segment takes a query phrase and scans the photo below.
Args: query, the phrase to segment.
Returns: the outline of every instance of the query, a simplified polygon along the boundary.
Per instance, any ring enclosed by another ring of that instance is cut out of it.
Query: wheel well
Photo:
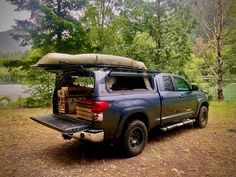
[[[206,106],[208,108],[209,107],[209,103],[205,102],[204,102],[200,105],[202,106]]]
[[[141,112],[139,113],[135,113],[129,116],[126,121],[125,124],[125,128],[127,124],[133,120],[139,120],[143,122],[144,122],[145,126],[146,125],[148,131],[149,127],[148,119],[147,115]]]

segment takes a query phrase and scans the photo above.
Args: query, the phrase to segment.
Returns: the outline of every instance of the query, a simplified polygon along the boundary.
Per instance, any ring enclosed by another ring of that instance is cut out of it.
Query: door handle
[[[180,95],[179,98],[184,98],[184,95]]]

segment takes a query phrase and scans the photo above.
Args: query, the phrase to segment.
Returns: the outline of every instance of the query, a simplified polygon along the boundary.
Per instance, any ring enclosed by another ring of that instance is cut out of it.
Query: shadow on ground
[[[52,161],[56,161],[57,163],[67,165],[65,166],[76,164],[84,164],[88,162],[94,162],[102,160],[121,159],[127,158],[123,156],[118,147],[113,143],[109,142],[97,143],[93,143],[85,141],[79,141],[74,139],[72,140],[65,140],[65,142],[56,145],[50,146],[41,150],[40,154]],[[170,139],[176,136],[187,133],[187,131],[194,131],[193,127],[188,125],[188,126],[181,127],[171,130],[167,132],[162,132],[160,129],[156,128],[150,131],[148,140],[147,145],[150,143],[154,143],[158,146],[159,143],[161,143],[167,139],[170,138]]]

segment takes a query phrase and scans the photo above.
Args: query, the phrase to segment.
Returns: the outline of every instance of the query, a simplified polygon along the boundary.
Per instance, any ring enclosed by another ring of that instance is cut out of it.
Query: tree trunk
[[[157,47],[156,45],[157,51],[157,62],[158,64],[160,60],[160,56],[161,42],[161,8],[160,1],[162,0],[156,0],[156,4],[157,16],[157,27],[158,29],[157,34],[158,32],[157,37]]]
[[[105,5],[105,0],[101,0],[100,3],[101,1],[101,24],[100,39],[100,44],[99,48],[100,46],[100,51],[103,52],[104,48],[104,29],[105,15],[106,8]]]
[[[223,64],[221,50],[222,50],[221,47],[222,27],[223,28],[222,24],[223,22],[223,13],[222,4],[222,0],[218,0],[217,5],[217,22],[215,30],[216,38],[215,43],[216,41],[216,49],[217,59],[216,57],[217,63],[217,80],[218,90],[217,88],[218,94],[218,100],[220,101],[224,100],[223,89],[223,75],[222,66]]]
[[[58,47],[61,41],[62,37],[62,33],[63,29],[62,30],[61,26],[58,26],[58,28],[56,32],[57,36],[56,43],[57,43],[57,47]],[[60,16],[61,16],[61,2],[62,4],[61,0],[57,0],[57,15]]]
[[[216,40],[217,46],[216,48],[217,52],[216,50],[217,56],[217,77],[218,75],[217,79],[217,83],[218,89],[217,88],[218,100],[220,101],[224,100],[223,91],[223,73],[222,68],[223,62],[221,56],[221,44],[220,46],[221,39],[218,37]]]

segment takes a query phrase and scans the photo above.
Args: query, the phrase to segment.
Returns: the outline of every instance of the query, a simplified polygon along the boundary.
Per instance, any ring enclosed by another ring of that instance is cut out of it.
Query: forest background
[[[33,69],[31,66],[47,53],[54,52],[74,54],[89,53],[99,53],[117,55],[128,57],[144,62],[149,70],[156,70],[178,74],[186,78],[189,82],[197,84],[201,90],[208,93],[210,99],[225,100],[236,99],[236,62],[235,58],[236,50],[236,18],[236,4],[235,0],[143,0],[30,0],[24,1],[6,0],[15,7],[15,11],[29,11],[30,17],[25,20],[15,20],[15,24],[9,32],[10,36],[21,46],[25,47],[27,50],[12,52],[6,50],[0,52],[0,83],[19,83],[25,85],[30,95],[29,97],[17,101],[23,106],[30,107],[47,106],[51,104],[51,98],[53,87],[54,75],[39,69]],[[13,101],[7,97],[0,97],[0,105],[10,104]],[[4,44],[4,40],[0,41]]]

